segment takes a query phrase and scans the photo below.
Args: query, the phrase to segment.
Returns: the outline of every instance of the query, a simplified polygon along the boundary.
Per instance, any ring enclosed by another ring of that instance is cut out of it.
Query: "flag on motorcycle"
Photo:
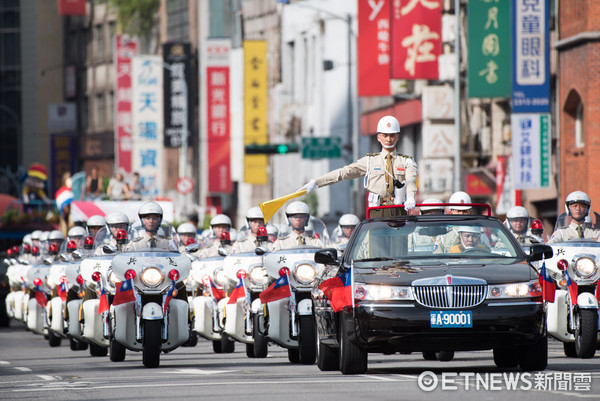
[[[210,283],[212,298],[213,296],[214,300],[217,301],[217,302],[225,297],[224,291],[222,289],[218,289],[212,280],[211,278]]]
[[[571,303],[572,306],[576,305],[577,303],[578,290],[578,286],[575,282],[571,280],[567,270],[565,270],[564,273],[565,274],[566,284],[570,295]]]
[[[597,285],[595,293],[596,299],[597,299],[599,303],[600,301],[600,280],[597,284]]]
[[[542,288],[542,294],[543,300],[552,303],[555,301],[555,293],[556,289],[554,281],[547,270],[545,264],[545,260],[542,264],[540,275],[540,284]]]
[[[173,298],[173,296],[175,289],[175,285],[176,281],[172,279],[172,283],[166,295],[163,308],[163,314],[166,314],[167,309],[171,299]]]
[[[118,305],[130,302],[137,300],[136,299],[134,291],[133,279],[128,279],[116,284],[116,290],[115,295],[113,301],[113,305]]]
[[[100,283],[101,289],[99,297],[99,299],[98,314],[102,314],[104,312],[108,311],[109,309],[108,295],[107,295],[103,284],[101,279]]]
[[[36,285],[35,296],[35,298],[39,305],[44,308],[46,307],[48,301],[46,295],[41,289],[39,285]]]
[[[57,287],[57,293],[60,298],[62,301],[66,301],[67,297],[67,291],[66,286],[67,288],[67,282],[65,278],[63,277],[61,280],[60,284]]]
[[[292,294],[288,276],[287,274],[282,276],[278,279],[266,289],[260,293],[259,297],[262,303],[272,302],[288,297]]]
[[[230,295],[229,299],[227,303],[230,304],[235,304],[239,298],[243,298],[246,297],[246,292],[242,277],[240,278],[238,283]]]
[[[319,289],[323,291],[324,294],[328,299],[334,311],[337,312],[348,306],[353,306],[352,286],[352,269],[348,269],[340,275],[325,281],[319,285]]]

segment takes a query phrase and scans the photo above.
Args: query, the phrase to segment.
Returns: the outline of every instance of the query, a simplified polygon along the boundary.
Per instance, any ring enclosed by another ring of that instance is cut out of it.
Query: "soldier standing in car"
[[[371,216],[407,214],[405,210],[409,210],[415,207],[417,166],[412,157],[398,153],[396,148],[400,135],[400,126],[398,120],[392,116],[385,116],[379,120],[377,127],[377,139],[382,146],[381,152],[368,154],[354,163],[332,171],[317,178],[311,180],[299,190],[306,190],[308,194],[317,188],[333,184],[342,180],[364,177],[363,186],[368,190],[368,207],[399,204],[404,204],[404,210],[395,208],[383,209],[371,212]]]
[[[294,248],[300,246],[307,245],[319,247],[323,247],[323,243],[320,238],[306,234],[306,227],[308,224],[310,216],[310,209],[306,203],[300,201],[290,202],[285,211],[288,221],[288,223],[291,228],[292,232],[287,235],[282,236],[277,239],[274,244],[274,251],[278,250]]]

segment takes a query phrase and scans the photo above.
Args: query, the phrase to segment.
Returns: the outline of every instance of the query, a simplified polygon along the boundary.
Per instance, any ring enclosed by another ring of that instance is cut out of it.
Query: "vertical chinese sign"
[[[163,188],[163,177],[160,173],[164,165],[163,154],[163,61],[161,56],[138,56],[133,58],[132,65],[132,117],[133,135],[132,158],[132,170],[140,174],[140,181],[146,190],[146,194],[155,197],[162,196]]]
[[[164,143],[165,147],[177,148],[182,146],[184,135],[184,131],[187,131],[187,144],[191,143],[189,131],[191,114],[188,109],[189,101],[190,51],[190,43],[168,43],[163,45],[163,52],[164,62],[168,68],[164,68],[164,122],[165,126],[164,135]]]
[[[468,67],[467,71],[468,87],[468,94],[469,98],[492,97],[509,97],[511,93],[511,70],[510,57],[511,53],[510,20],[510,2],[506,1],[472,0],[468,2],[467,22],[468,28]]]
[[[441,29],[442,25],[442,0],[417,0],[405,1],[393,0],[392,7],[392,28],[391,77],[395,79],[407,79],[411,80],[418,79],[438,79],[439,75],[438,59],[442,51]]]
[[[357,45],[358,53],[358,96],[390,96],[390,60],[391,38],[390,4],[391,0],[381,0],[377,2],[369,0],[358,0],[358,41]]]
[[[243,47],[244,51],[244,144],[268,144],[267,121],[267,45],[265,41],[244,41]],[[244,155],[244,182],[257,185],[266,185],[268,181],[267,169],[268,165],[268,156],[260,154]]]
[[[511,118],[513,161],[512,165],[514,189],[531,189],[549,187],[550,171],[550,146],[549,115],[543,114],[512,114]]]
[[[116,57],[115,68],[115,142],[115,169],[129,173],[131,170],[132,132],[132,89],[131,64],[132,58],[137,54],[137,42],[122,35],[116,35],[115,40],[115,53]]]
[[[231,193],[233,189],[231,178],[231,169],[230,160],[231,146],[230,123],[230,60],[229,56],[231,45],[229,40],[221,39],[208,39],[206,46],[206,72],[205,76],[207,96],[207,136],[208,192],[212,194],[222,194]]]
[[[550,77],[549,46],[549,0],[513,0],[513,11],[512,9],[514,31],[513,36],[513,66],[512,101],[513,113],[550,113]]]

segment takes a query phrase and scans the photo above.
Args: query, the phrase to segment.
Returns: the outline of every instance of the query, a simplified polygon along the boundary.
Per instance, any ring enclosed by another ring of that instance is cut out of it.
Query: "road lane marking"
[[[0,361],[0,365],[10,365],[10,362],[8,361]]]
[[[37,376],[46,381],[52,381],[57,380],[57,378],[52,376],[44,375],[37,375]]]
[[[192,369],[177,369],[174,371],[168,371],[163,373],[170,374],[184,374],[203,375],[207,375],[225,373],[237,372],[234,370],[208,370],[196,369],[190,368]]]
[[[29,368],[25,367],[16,367],[13,369],[23,372],[28,372],[33,371]]]

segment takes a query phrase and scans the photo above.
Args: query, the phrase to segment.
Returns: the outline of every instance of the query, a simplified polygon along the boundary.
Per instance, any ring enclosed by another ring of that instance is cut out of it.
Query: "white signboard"
[[[75,103],[53,103],[48,105],[48,130],[50,133],[71,132],[76,130],[76,107]]]
[[[449,159],[426,159],[419,163],[419,171],[421,178],[419,192],[426,193],[435,193],[450,192],[453,190],[454,168],[453,160]]]
[[[423,158],[452,158],[455,153],[455,127],[451,124],[434,124],[426,120],[425,119],[422,130],[423,136]]]
[[[513,181],[515,189],[534,189],[538,188],[549,187],[550,169],[550,146],[549,115],[545,114],[518,114],[512,113],[511,118],[512,140],[512,161]]]
[[[422,97],[423,111],[423,119],[441,119],[454,120],[454,89],[448,86],[429,86],[424,88]]]

